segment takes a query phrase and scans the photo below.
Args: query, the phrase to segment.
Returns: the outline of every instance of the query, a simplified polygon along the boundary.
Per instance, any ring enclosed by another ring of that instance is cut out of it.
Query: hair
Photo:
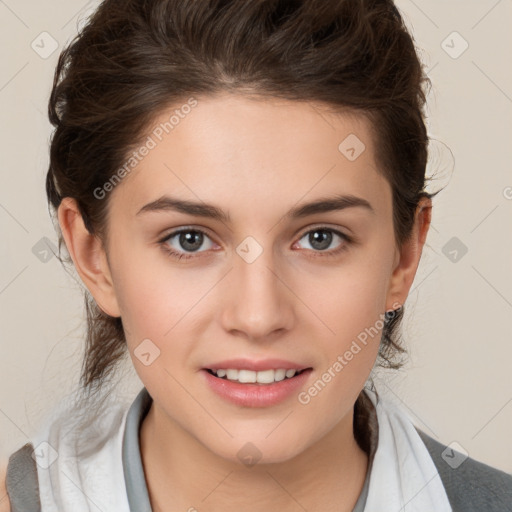
[[[416,209],[422,197],[434,197],[425,191],[428,139],[423,109],[426,101],[424,86],[430,84],[417,55],[413,40],[393,0],[105,0],[59,56],[49,103],[49,120],[55,128],[50,143],[50,161],[46,181],[48,203],[55,213],[63,197],[75,198],[87,230],[107,245],[107,199],[98,198],[94,191],[103,186],[126,161],[128,155],[147,134],[157,115],[170,106],[183,104],[191,97],[204,97],[226,92],[296,101],[317,102],[339,112],[348,112],[368,118],[376,151],[377,169],[391,185],[395,242],[398,248],[411,237]],[[83,390],[97,391],[114,372],[127,349],[122,319],[108,316],[99,307],[85,289],[87,328],[80,382]],[[399,330],[404,310],[402,306],[386,315],[378,356],[378,366],[397,369],[404,363],[395,359],[405,351]],[[363,393],[358,399],[357,418],[361,418],[365,398]],[[61,259],[62,234],[58,228],[60,262],[71,263],[70,259]]]

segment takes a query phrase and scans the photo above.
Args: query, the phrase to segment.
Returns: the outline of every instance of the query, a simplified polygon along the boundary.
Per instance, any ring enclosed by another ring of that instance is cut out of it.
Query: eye
[[[163,239],[159,241],[163,249],[171,256],[178,259],[185,258],[185,259],[193,257],[195,253],[205,251],[198,251],[204,245],[205,238],[211,241],[206,232],[196,228],[182,228],[182,229],[175,231],[168,235]],[[185,252],[181,252],[182,248]],[[186,252],[190,250],[190,254]],[[211,248],[211,246],[206,248],[207,249]]]
[[[170,256],[176,259],[186,259],[195,257],[195,252],[199,254],[208,250],[214,245],[210,238],[205,231],[197,228],[182,228],[165,236],[159,243],[164,251]],[[352,243],[352,238],[337,230],[325,226],[321,226],[305,232],[299,240],[306,239],[311,246],[311,250],[315,256],[322,256],[324,257],[335,256],[343,251],[348,249],[349,244]],[[343,243],[333,250],[327,251],[328,248],[336,238],[340,239]],[[205,251],[198,250],[203,246],[205,239],[209,240],[210,244]]]
[[[303,234],[299,241],[305,239],[310,245],[312,250],[316,253],[326,253],[324,254],[315,254],[315,256],[334,256],[347,249],[352,240],[350,237],[339,231],[325,226],[321,226],[310,230]],[[340,239],[343,243],[333,250],[329,251],[326,251],[336,238]]]

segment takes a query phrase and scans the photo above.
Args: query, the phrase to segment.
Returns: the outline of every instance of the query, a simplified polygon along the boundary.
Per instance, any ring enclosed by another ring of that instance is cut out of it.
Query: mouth
[[[272,369],[260,371],[256,371],[240,369],[213,369],[205,368],[204,370],[218,379],[229,381],[242,384],[271,385],[282,381],[291,380],[306,372],[312,371],[311,367],[298,370],[300,369]]]
[[[305,387],[313,371],[313,367],[303,368],[279,368],[283,361],[274,369],[266,362],[267,368],[262,370],[249,370],[245,368],[221,368],[227,366],[223,363],[213,368],[203,368],[201,372],[205,383],[210,389],[224,400],[239,407],[250,408],[260,408],[271,407],[292,399],[295,394]],[[285,362],[284,366],[290,363]]]

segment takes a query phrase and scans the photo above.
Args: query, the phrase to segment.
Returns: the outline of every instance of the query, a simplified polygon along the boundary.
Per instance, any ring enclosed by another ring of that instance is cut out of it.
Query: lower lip
[[[303,387],[312,370],[311,368],[304,371],[300,374],[292,378],[269,384],[241,383],[217,377],[213,375],[204,369],[200,371],[205,375],[207,383],[213,391],[223,398],[237,405],[247,407],[267,407],[272,406],[284,401]]]

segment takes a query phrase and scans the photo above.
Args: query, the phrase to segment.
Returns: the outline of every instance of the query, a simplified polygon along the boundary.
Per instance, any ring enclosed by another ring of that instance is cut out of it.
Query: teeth
[[[284,379],[286,375],[286,370],[282,369],[279,369],[274,371],[274,379],[275,381],[279,381],[284,380]]]
[[[226,371],[227,379],[232,380],[237,380],[238,378],[238,370],[234,369],[227,369]]]
[[[226,377],[229,380],[234,380],[243,383],[253,383],[268,384],[281,381],[287,378],[293,377],[300,370],[293,369],[285,370],[287,369],[282,369],[258,371],[230,369],[220,369],[211,371],[220,378]]]

